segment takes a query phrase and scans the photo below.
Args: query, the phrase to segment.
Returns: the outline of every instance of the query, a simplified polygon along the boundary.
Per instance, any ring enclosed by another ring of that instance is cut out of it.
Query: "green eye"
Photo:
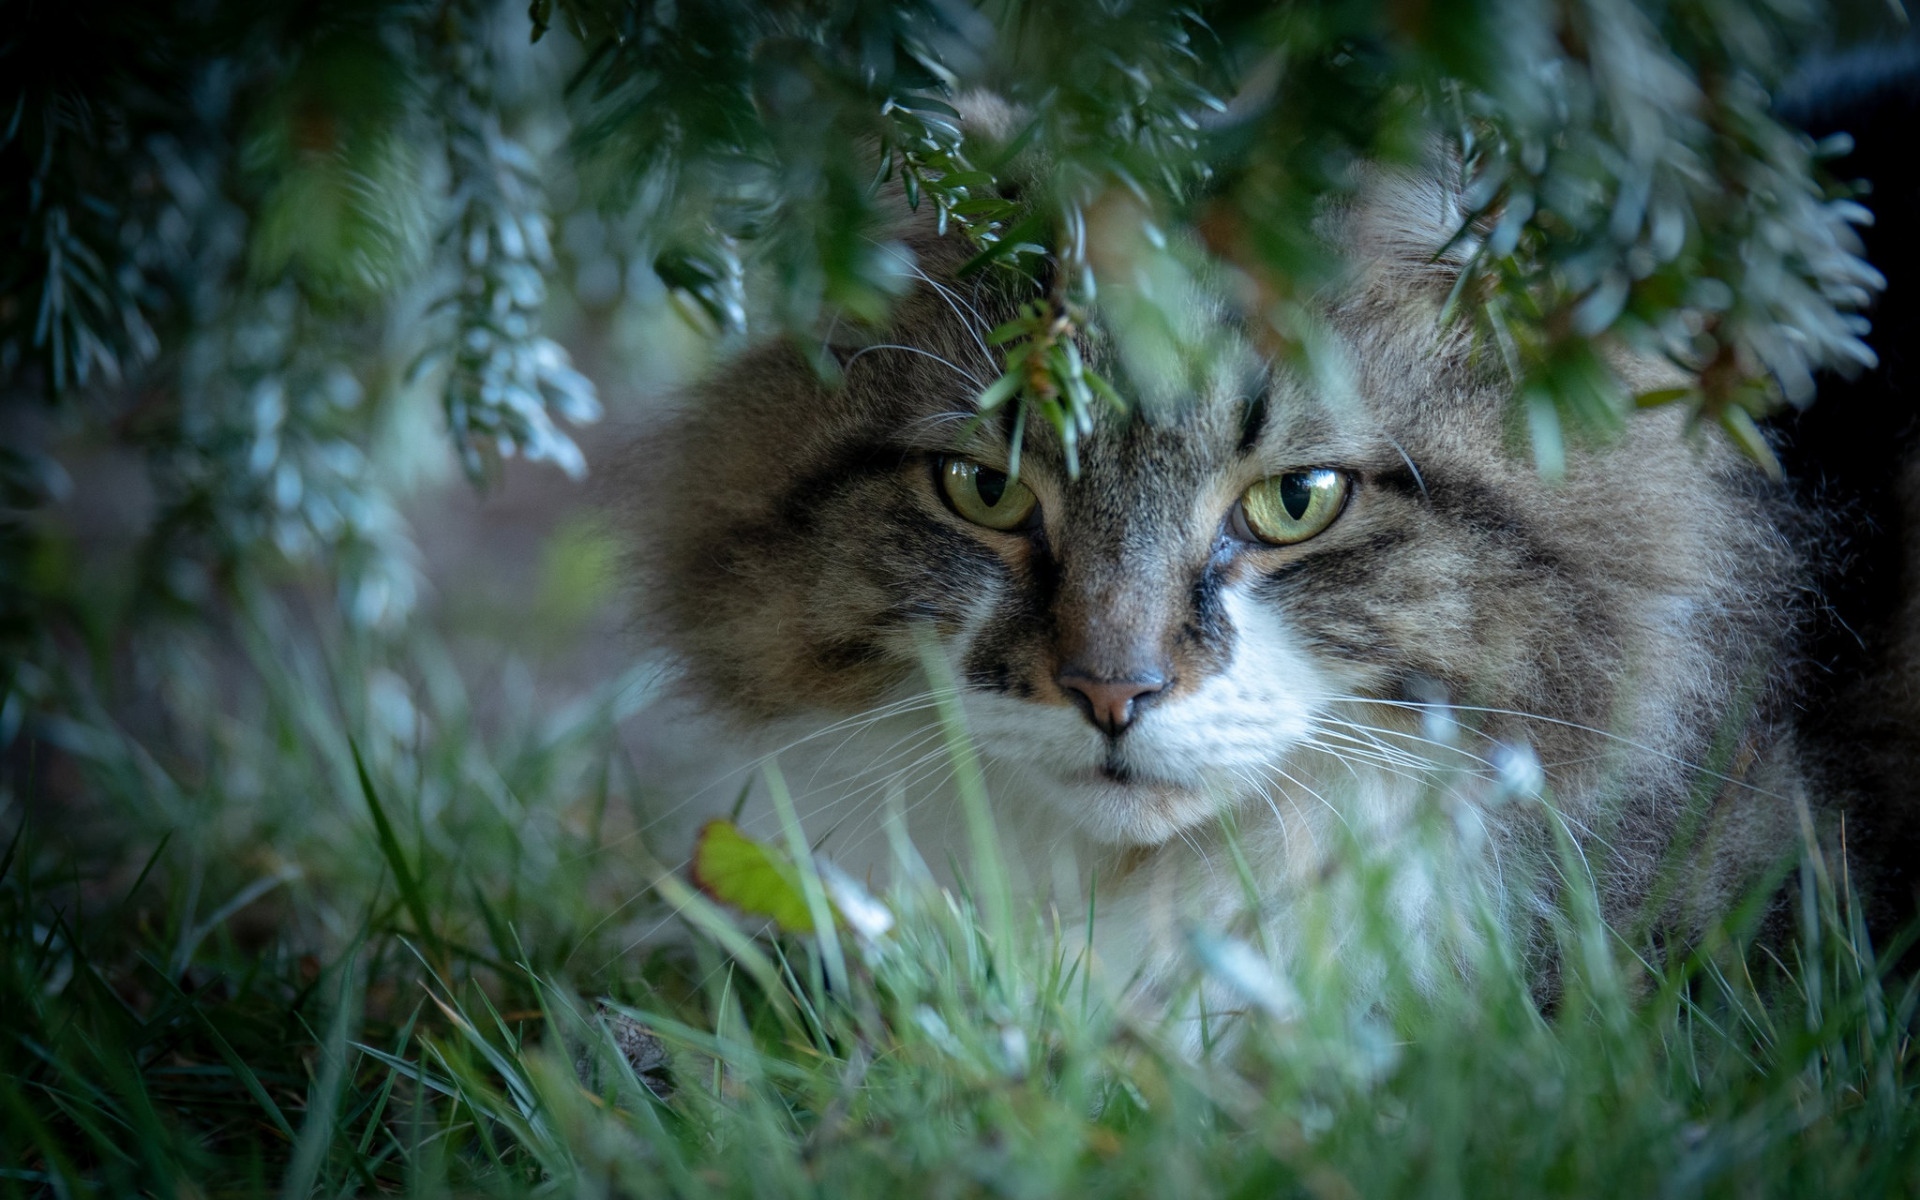
[[[1281,546],[1308,540],[1325,530],[1340,515],[1350,487],[1347,475],[1329,468],[1286,472],[1260,481],[1246,491],[1238,507],[1245,530],[1260,541]]]
[[[1003,472],[957,456],[941,459],[939,466],[940,486],[948,502],[959,515],[979,525],[996,530],[1011,530],[1025,523],[1036,507],[1037,500],[1033,492],[1023,484],[1013,480]]]

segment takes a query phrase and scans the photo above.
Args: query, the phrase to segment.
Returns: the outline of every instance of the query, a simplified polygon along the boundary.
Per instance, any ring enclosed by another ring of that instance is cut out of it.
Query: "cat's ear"
[[[999,163],[1006,163],[1006,150],[1020,137],[1032,115],[1013,104],[997,93],[982,89],[975,89],[959,94],[954,101],[954,107],[959,114],[964,135],[974,159]],[[1015,155],[1013,164],[1017,169],[1012,173],[1015,177],[1031,170],[1021,170],[1020,156]]]
[[[1460,159],[1449,147],[1435,144],[1421,163],[1409,167],[1369,164],[1359,169],[1355,197],[1328,214],[1323,230],[1351,264],[1346,302],[1389,304],[1443,304],[1452,293],[1478,244],[1478,229],[1468,224],[1474,215],[1465,200]]]

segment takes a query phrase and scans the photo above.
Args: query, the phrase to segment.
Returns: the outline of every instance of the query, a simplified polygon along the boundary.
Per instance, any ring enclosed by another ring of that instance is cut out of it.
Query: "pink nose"
[[[1131,724],[1142,701],[1162,691],[1166,686],[1165,678],[1157,674],[1125,679],[1095,679],[1079,671],[1063,670],[1057,677],[1057,682],[1079,705],[1090,721],[1109,736],[1117,736]]]

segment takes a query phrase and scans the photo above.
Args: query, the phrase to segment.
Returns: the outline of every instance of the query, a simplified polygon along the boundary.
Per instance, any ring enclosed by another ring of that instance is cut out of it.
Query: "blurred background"
[[[565,91],[586,56],[566,30],[533,41],[524,5],[9,5],[0,39],[0,134],[0,486],[0,817],[8,850],[6,939],[16,968],[3,1001],[11,1038],[47,1037],[73,1015],[74,945],[39,963],[50,922],[100,929],[98,967],[140,1012],[168,987],[248,976],[268,982],[254,1001],[280,1014],[373,928],[398,932],[394,867],[380,852],[356,760],[387,797],[414,877],[435,881],[431,935],[469,947],[441,967],[498,981],[523,944],[549,967],[619,974],[645,879],[631,854],[635,807],[649,800],[618,724],[645,705],[658,670],[629,629],[603,476],[664,393],[701,371],[738,332],[684,288],[663,284],[636,204],[582,181]],[[70,897],[49,909],[35,890],[58,875]],[[397,980],[368,992],[375,1021]],[[222,1012],[248,1007],[227,983]]]

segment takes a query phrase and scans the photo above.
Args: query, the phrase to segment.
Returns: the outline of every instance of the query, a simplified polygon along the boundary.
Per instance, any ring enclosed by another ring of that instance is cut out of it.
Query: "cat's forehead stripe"
[[[1272,407],[1264,388],[1246,401],[1242,417],[1242,430],[1237,449],[1238,453],[1244,455],[1255,449],[1264,434]]]

